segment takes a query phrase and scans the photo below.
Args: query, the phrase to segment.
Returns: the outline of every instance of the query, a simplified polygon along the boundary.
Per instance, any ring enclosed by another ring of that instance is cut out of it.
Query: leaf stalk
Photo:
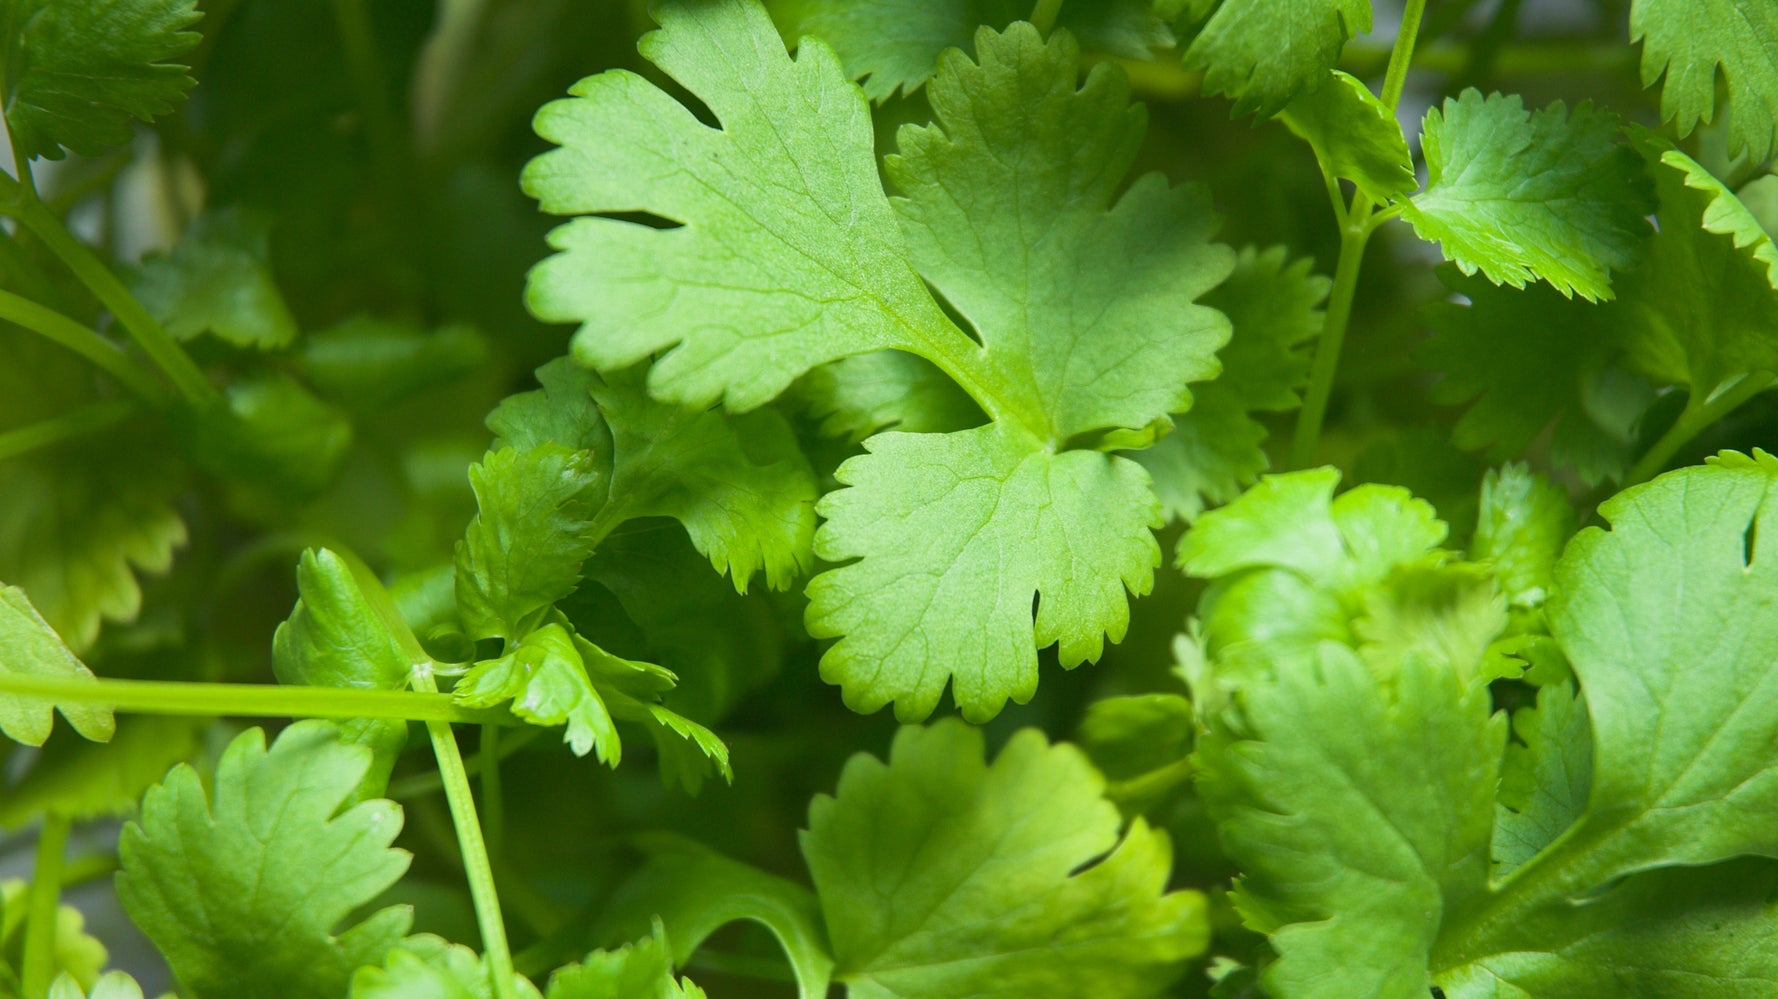
[[[91,680],[31,676],[0,672],[0,696],[47,700],[59,704],[97,704],[119,712],[196,717],[266,717],[373,718],[410,721],[479,724],[519,724],[507,712],[491,709],[469,709],[456,704],[449,695],[405,691],[273,685],[107,679]]]
[[[27,899],[26,927],[21,965],[21,984],[24,999],[45,999],[56,971],[55,950],[62,872],[72,822],[66,817],[53,811],[45,815],[37,840],[34,866]]]

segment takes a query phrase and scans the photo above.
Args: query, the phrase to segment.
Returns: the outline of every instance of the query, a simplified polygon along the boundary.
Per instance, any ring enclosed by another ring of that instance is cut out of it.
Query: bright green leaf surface
[[[1302,93],[1327,85],[1329,71],[1335,66],[1346,40],[1372,30],[1371,0],[1224,0],[1185,53],[1186,68],[1205,71],[1203,91],[1234,98],[1236,115],[1255,112],[1263,116],[1273,115]]]
[[[687,979],[674,977],[673,950],[658,923],[652,935],[614,950],[598,951],[588,956],[583,962],[558,969],[550,978],[546,999],[705,999],[705,993]]]
[[[275,632],[273,642],[274,668],[281,682],[319,686],[393,690],[406,688],[417,663],[370,602],[346,560],[326,548],[304,550],[297,567],[296,579],[300,597],[290,616]]]
[[[1155,995],[1207,944],[1204,899],[1194,891],[1164,894],[1171,854],[1168,839],[1138,818],[1121,838],[1118,810],[1101,796],[1103,781],[1077,749],[1050,745],[1034,729],[1015,734],[992,764],[983,764],[981,733],[954,719],[925,728],[905,728],[897,735],[888,764],[861,754],[847,763],[835,797],[817,797],[801,842],[817,888],[841,979],[853,999],[1092,995],[1107,999]]]
[[[1471,546],[1471,558],[1489,566],[1513,605],[1528,608],[1541,606],[1551,593],[1553,569],[1565,543],[1576,527],[1576,513],[1564,490],[1522,464],[1513,463],[1487,473],[1482,484],[1479,515]]]
[[[60,974],[50,987],[48,999],[144,999],[140,985],[125,972],[111,971],[100,976],[89,991],[81,988],[80,984],[66,973]]]
[[[207,333],[237,347],[271,350],[289,346],[298,334],[297,324],[274,281],[269,262],[269,225],[265,219],[227,210],[197,218],[169,254],[155,254],[145,258],[133,289],[139,300],[174,337],[187,341]]]
[[[903,128],[884,170],[904,196],[895,201],[918,270],[978,331],[995,392],[1013,404],[1023,421],[1058,443],[1092,429],[1138,428],[1189,405],[1188,382],[1208,380],[1219,370],[1212,354],[1228,340],[1227,318],[1195,302],[1230,274],[1234,255],[1208,239],[1216,221],[1202,190],[1169,187],[1159,175],[1144,176],[1114,201],[1144,134],[1146,114],[1130,104],[1128,82],[1111,67],[1094,68],[1079,85],[1079,50],[1065,33],[1044,38],[1022,22],[999,34],[984,29],[977,37],[977,64],[958,52],[946,56],[927,92],[937,123]]]
[[[679,0],[655,8],[662,28],[642,41],[643,55],[703,101],[722,124],[716,130],[701,123],[690,110],[635,74],[615,70],[582,80],[569,98],[544,106],[535,120],[540,135],[562,147],[535,159],[525,170],[524,187],[549,213],[582,215],[641,210],[678,224],[667,230],[601,217],[577,218],[551,234],[558,253],[533,269],[526,299],[534,313],[546,320],[583,322],[573,344],[576,357],[601,369],[619,368],[664,351],[650,372],[650,388],[664,399],[702,405],[722,398],[735,410],[751,409],[775,397],[809,367],[854,353],[958,339],[907,261],[900,232],[878,180],[868,106],[825,44],[807,43],[792,60],[762,7],[738,0],[699,5]]]
[[[406,931],[412,914],[400,906],[383,909],[344,929],[342,923],[397,880],[408,867],[409,854],[388,847],[401,828],[401,809],[389,801],[368,801],[340,810],[371,764],[370,752],[341,742],[335,725],[308,720],[287,728],[268,751],[262,729],[249,729],[231,743],[218,764],[212,793],[207,795],[196,771],[181,765],[145,795],[140,818],[124,827],[119,849],[123,869],[117,880],[118,896],[134,922],[156,944],[184,989],[196,998],[231,997],[238,999],[338,999],[355,967],[378,962]]]
[[[1413,658],[1383,673],[1349,650],[1328,642],[1312,652],[1279,660],[1270,675],[1248,683],[1199,744],[1200,790],[1218,818],[1224,846],[1245,871],[1235,901],[1248,926],[1268,932],[1279,957],[1262,974],[1267,993],[1279,999],[1373,997],[1377,999],[1425,999],[1429,987],[1428,960],[1439,929],[1438,914],[1480,895],[1486,882],[1495,774],[1506,735],[1504,718],[1492,718],[1486,685],[1433,660]]]
[[[605,484],[590,453],[544,443],[528,449],[507,448],[491,452],[469,472],[479,509],[456,553],[456,596],[463,623],[474,637],[522,637],[524,620],[568,595],[579,582],[581,564],[594,548],[592,512]]]
[[[910,432],[949,432],[980,424],[984,419],[979,409],[951,380],[925,360],[898,350],[851,356],[814,369],[798,381],[792,392],[821,423],[821,433],[858,443],[877,432],[894,429]]]
[[[1495,283],[1519,287],[1540,278],[1562,292],[1593,300],[1612,297],[1610,270],[1622,270],[1636,262],[1638,246],[1649,230],[1643,218],[1651,207],[1647,183],[1635,153],[1617,141],[1621,123],[1613,114],[1582,103],[1570,114],[1560,102],[1536,112],[1526,112],[1521,99],[1468,91],[1427,112],[1422,140],[1428,168],[1427,188],[1402,206],[1402,213],[1424,240],[1440,242],[1444,255],[1469,275],[1479,271]]]
[[[1700,123],[1714,120],[1719,72],[1726,84],[1733,151],[1747,150],[1753,160],[1764,160],[1778,150],[1778,8],[1763,0],[1634,0],[1630,17],[1630,40],[1643,42],[1641,69],[1644,86],[1652,85],[1665,74],[1661,100],[1662,119],[1674,120],[1682,136]]]
[[[171,111],[194,83],[178,60],[193,48],[201,37],[189,29],[200,19],[195,0],[8,0],[0,6],[0,66],[4,66],[4,117],[13,147],[27,156],[61,160],[65,149],[82,156],[95,156],[132,138],[131,119],[148,120]]]
[[[60,679],[92,679],[93,674],[50,627],[23,591],[15,586],[0,586],[0,671],[18,675]],[[59,710],[77,732],[89,740],[104,741],[111,739],[116,725],[109,709],[83,704],[55,704],[0,694],[0,731],[12,740],[29,745],[42,745],[52,730],[54,713]]]
[[[430,934],[420,934],[401,941],[381,964],[358,968],[351,978],[351,999],[496,999],[490,974],[483,959],[470,949]],[[519,999],[539,999],[539,991],[523,976],[515,974],[512,994]]]
[[[1128,622],[1127,593],[1147,593],[1160,552],[1148,529],[1160,526],[1159,511],[1142,468],[1125,459],[1082,450],[1046,454],[994,425],[947,435],[884,434],[867,441],[867,454],[851,459],[836,474],[847,488],[824,497],[818,510],[826,521],[817,537],[817,554],[830,561],[860,560],[824,573],[810,582],[807,624],[812,636],[841,638],[822,658],[822,677],[842,685],[848,705],[869,712],[893,701],[902,721],[922,719],[935,708],[949,680],[958,706],[972,719],[992,718],[1008,699],[1027,701],[1037,688],[1037,649],[1055,643],[1065,666],[1098,658],[1105,638],[1121,640]]]
[[[1308,258],[1290,261],[1282,246],[1261,250],[1250,247],[1240,250],[1232,276],[1205,297],[1204,303],[1227,314],[1233,328],[1230,342],[1217,354],[1223,370],[1215,380],[1194,387],[1191,410],[1174,416],[1175,429],[1152,447],[1129,455],[1149,470],[1168,515],[1193,520],[1206,506],[1231,502],[1270,466],[1262,445],[1267,431],[1250,414],[1262,411],[1288,411],[1300,405],[1298,392],[1307,379],[1311,360],[1302,346],[1319,334],[1323,320],[1320,308],[1331,282],[1311,272]]]
[[[572,635],[559,624],[548,624],[528,634],[523,642],[503,657],[478,664],[457,684],[453,695],[461,702],[474,707],[485,707],[510,700],[513,713],[529,722],[547,727],[565,725],[564,739],[578,756],[597,749],[598,759],[615,767],[621,759],[621,745],[608,708],[594,688]]]
[[[1362,81],[1336,69],[1318,88],[1291,101],[1280,116],[1280,121],[1312,147],[1324,174],[1354,182],[1356,189],[1378,204],[1385,204],[1416,189],[1413,160],[1401,127],[1394,114]]]
[[[1568,683],[1557,683],[1539,689],[1535,707],[1514,712],[1513,729],[1518,740],[1509,744],[1501,767],[1500,788],[1492,851],[1497,874],[1503,876],[1520,867],[1574,824],[1586,808],[1591,788],[1593,742],[1585,703]]]

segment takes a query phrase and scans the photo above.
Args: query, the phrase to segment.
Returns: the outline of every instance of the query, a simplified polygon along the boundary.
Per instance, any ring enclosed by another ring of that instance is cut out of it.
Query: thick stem
[[[21,982],[24,999],[44,999],[56,974],[55,949],[58,911],[65,851],[72,823],[64,816],[51,812],[46,815],[38,837],[34,867],[28,895],[25,937],[21,967]]]
[[[1054,29],[1064,0],[1038,0],[1031,15],[1030,21],[1046,38]]]
[[[58,217],[32,195],[8,179],[0,183],[0,200],[8,203],[5,210],[31,231],[48,247],[115,317],[189,402],[207,402],[217,393],[193,360],[128,290],[94,252],[71,235]]]
[[[1367,225],[1370,208],[1368,201],[1360,195],[1347,226],[1343,230],[1333,286],[1325,313],[1323,328],[1316,347],[1308,386],[1292,440],[1290,467],[1297,469],[1308,467],[1316,453],[1350,317],[1363,255],[1372,229]]]
[[[109,428],[138,412],[136,404],[123,400],[112,400],[88,405],[61,415],[9,431],[0,432],[0,462],[70,439]]]
[[[197,717],[272,717],[373,718],[428,722],[483,724],[517,724],[506,712],[488,709],[467,709],[456,704],[449,695],[401,691],[297,686],[99,679],[71,679],[30,676],[0,671],[0,697],[40,699],[59,704],[96,704],[119,712]]]
[[[157,404],[165,396],[162,387],[121,350],[94,331],[60,313],[8,291],[0,290],[0,318],[42,336],[82,356],[118,381],[121,385],[146,402]]]
[[[483,952],[496,999],[517,999],[512,958],[499,905],[491,864],[478,819],[469,779],[451,727],[445,722],[429,721],[426,725],[434,750],[456,833],[481,935]],[[437,690],[429,668],[416,669],[414,684],[417,690],[429,693]]]
[[[1731,388],[1704,402],[1694,396],[1671,427],[1628,472],[1620,488],[1638,484],[1652,478],[1662,470],[1678,450],[1700,433],[1753,397],[1778,382],[1778,375],[1760,372],[1746,375]]]

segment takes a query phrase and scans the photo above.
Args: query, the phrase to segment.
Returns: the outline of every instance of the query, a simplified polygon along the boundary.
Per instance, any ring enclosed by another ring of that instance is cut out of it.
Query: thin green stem
[[[482,799],[486,815],[484,822],[484,833],[490,858],[502,856],[503,834],[503,812],[504,800],[500,769],[499,741],[500,727],[496,725],[483,725],[480,731],[480,758],[486,761],[480,773]]]
[[[1342,233],[1333,286],[1325,312],[1322,331],[1315,350],[1309,383],[1292,440],[1290,468],[1308,468],[1316,454],[1350,318],[1363,256],[1372,230],[1368,227],[1369,202],[1360,195],[1355,205],[1355,211]]]
[[[1620,487],[1626,487],[1646,481],[1662,471],[1677,451],[1700,433],[1753,397],[1778,383],[1778,376],[1761,372],[1746,375],[1732,387],[1702,402],[1693,396],[1675,422],[1636,463],[1627,474]]]
[[[491,863],[478,819],[472,790],[454,734],[448,722],[430,721],[425,724],[434,749],[453,821],[482,939],[482,947],[495,999],[517,999],[512,958],[501,913]],[[429,693],[437,690],[429,667],[415,671],[414,686],[420,691]]]
[[[106,429],[119,423],[140,410],[138,406],[126,400],[109,400],[91,404],[52,418],[0,433],[0,462],[73,438]]]
[[[0,290],[0,318],[38,334],[82,356],[114,378],[124,387],[147,403],[158,404],[166,395],[161,386],[118,347],[93,330],[54,310],[8,291]]]
[[[426,797],[443,791],[443,783],[440,774],[435,770],[401,777],[391,782],[384,796],[397,801],[407,801]],[[499,758],[504,759],[513,755],[539,737],[546,730],[533,726],[527,726],[510,737],[501,739],[499,745]],[[472,776],[479,774],[488,761],[483,755],[478,754],[465,760],[465,771]]]
[[[64,890],[112,875],[120,869],[120,859],[113,853],[95,853],[77,857],[64,865],[61,876],[61,885]]]
[[[1398,107],[1404,87],[1426,6],[1426,0],[1407,0],[1400,26],[1385,75],[1385,81],[1381,97],[1386,107],[1393,111]]]
[[[518,724],[507,712],[491,709],[469,709],[456,704],[449,695],[388,690],[296,686],[105,679],[99,680],[45,677],[0,671],[0,695],[45,700],[58,704],[90,704],[106,706],[117,712],[195,717],[274,717],[371,718],[428,722],[483,724]]]
[[[1063,0],[1037,0],[1029,21],[1046,37],[1053,31],[1063,4]]]
[[[28,895],[25,937],[21,965],[21,982],[24,999],[44,999],[55,975],[55,949],[58,910],[65,852],[71,828],[70,819],[52,812],[46,815],[37,839],[35,863]]]
[[[60,219],[27,190],[9,178],[0,178],[0,201],[5,211],[34,233],[105,306],[189,402],[205,402],[215,397],[216,391],[190,356],[118,279],[98,256],[69,232]]]

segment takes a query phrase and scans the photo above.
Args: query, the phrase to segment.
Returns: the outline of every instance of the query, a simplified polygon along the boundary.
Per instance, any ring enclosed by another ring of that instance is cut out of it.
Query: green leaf
[[[1548,908],[1505,930],[1500,951],[1439,979],[1447,999],[1538,999],[1556,996],[1627,996],[1690,999],[1764,995],[1778,986],[1778,868],[1767,861],[1745,860],[1711,867],[1664,870],[1631,878],[1583,906],[1564,905]]]
[[[1253,676],[1199,742],[1200,792],[1218,820],[1224,847],[1245,872],[1234,898],[1247,926],[1267,933],[1278,958],[1261,975],[1267,993],[1280,999],[1365,996],[1381,999],[1425,999],[1430,983],[1428,963],[1440,926],[1437,913],[1464,906],[1485,892],[1495,775],[1506,734],[1504,717],[1492,717],[1487,687],[1476,674],[1460,675],[1447,664],[1413,656],[1384,671],[1333,642],[1279,659],[1264,676]]]
[[[30,677],[92,680],[94,676],[40,615],[24,591],[15,586],[0,586],[0,671]],[[116,730],[111,710],[87,704],[57,704],[0,694],[0,731],[12,740],[28,745],[42,745],[52,730],[54,713],[58,711],[80,735],[92,741],[108,741]]]
[[[51,957],[52,969],[59,971],[58,978],[72,978],[76,985],[92,985],[100,979],[100,972],[109,960],[109,953],[103,943],[87,932],[83,912],[69,905],[61,904],[56,907],[52,933]],[[12,973],[7,963],[20,961],[27,927],[29,882],[18,879],[0,880],[0,955],[0,988],[4,988]]]
[[[78,981],[65,972],[58,976],[51,986],[47,999],[143,999],[143,993],[139,984],[129,975],[120,971],[111,971],[99,976],[89,991],[82,988]]]
[[[595,690],[573,635],[559,624],[548,624],[526,635],[523,642],[502,657],[477,664],[453,689],[455,699],[471,707],[486,707],[510,700],[513,713],[526,721],[546,727],[565,725],[564,740],[579,757],[597,749],[597,759],[615,767],[621,760],[621,744],[606,704]]]
[[[590,392],[611,435],[614,456],[608,498],[596,519],[607,527],[635,517],[662,516],[676,518],[717,571],[729,574],[738,592],[745,592],[750,576],[763,569],[769,587],[783,590],[811,566],[816,481],[786,421],[771,411],[739,417],[654,402],[647,393],[641,372],[620,372],[591,379]]]
[[[1129,621],[1126,593],[1147,593],[1160,552],[1149,529],[1162,523],[1144,471],[1129,460],[1088,451],[1032,452],[1023,441],[993,424],[944,436],[886,433],[867,441],[867,453],[847,461],[835,474],[846,487],[823,498],[818,510],[826,520],[816,538],[816,552],[829,562],[859,560],[819,575],[808,586],[807,628],[814,637],[841,638],[822,658],[822,678],[841,684],[847,705],[871,712],[893,701],[901,721],[922,719],[936,707],[948,680],[963,714],[978,721],[994,716],[1009,697],[1022,704],[1037,688],[1037,649],[1055,643],[1065,667],[1098,658],[1106,637],[1120,641]]]
[[[836,797],[817,796],[801,844],[817,889],[841,980],[853,999],[916,995],[927,997],[1066,995],[1149,996],[1163,989],[1209,941],[1204,898],[1195,892],[1164,893],[1172,854],[1167,838],[1137,818],[1120,839],[1118,810],[1101,796],[1104,782],[1077,749],[1049,745],[1035,729],[1016,733],[991,765],[982,763],[982,734],[954,719],[898,732],[887,764],[867,755],[853,756],[842,773]]]
[[[1092,702],[1080,724],[1077,743],[1107,780],[1105,794],[1128,815],[1148,812],[1189,781],[1194,772],[1188,759],[1192,749],[1195,720],[1191,703],[1177,694],[1152,694],[1111,697]]]
[[[472,637],[518,638],[526,633],[525,620],[569,594],[579,582],[581,565],[595,544],[592,516],[605,484],[591,452],[570,450],[554,443],[525,449],[507,448],[491,452],[469,472],[480,510],[456,548],[456,598],[462,620]]]
[[[236,347],[274,350],[289,346],[299,333],[296,322],[276,284],[269,263],[269,220],[230,209],[199,216],[169,254],[153,254],[144,258],[132,292],[175,338],[189,340],[208,333]]]
[[[1654,387],[1615,364],[1623,340],[1617,308],[1566,297],[1541,282],[1519,290],[1499,287],[1479,276],[1461,276],[1453,266],[1440,267],[1440,280],[1470,303],[1437,302],[1426,309],[1435,333],[1416,353],[1417,360],[1445,376],[1431,390],[1433,400],[1448,404],[1472,403],[1454,427],[1454,443],[1501,460],[1521,454],[1549,427],[1552,461],[1572,468],[1588,484],[1620,477],[1636,457],[1635,425],[1655,399]],[[1636,277],[1625,276],[1618,283],[1625,296],[1634,300]]]
[[[1630,361],[1646,375],[1668,383],[1686,385],[1700,402],[1752,371],[1778,371],[1778,250],[1759,224],[1731,192],[1693,160],[1652,134],[1639,134],[1639,143],[1650,161],[1660,198],[1659,235],[1652,241],[1645,262],[1625,285],[1618,322]]]
[[[501,401],[487,418],[487,426],[496,436],[494,449],[509,448],[527,450],[546,445],[554,445],[582,451],[592,451],[599,467],[608,467],[612,462],[613,445],[610,431],[591,393],[598,376],[567,358],[556,358],[534,371],[541,388],[508,396]]]
[[[486,366],[491,351],[487,339],[469,325],[451,325],[428,331],[408,324],[361,314],[305,337],[297,359],[304,377],[321,393],[357,411],[376,411],[390,406],[428,387],[460,378]]]
[[[124,826],[119,847],[122,869],[117,879],[117,895],[131,918],[156,945],[184,989],[199,999],[215,996],[335,999],[344,993],[354,968],[379,961],[401,938],[412,919],[406,907],[383,908],[342,930],[340,925],[398,879],[408,866],[409,854],[388,847],[401,828],[401,809],[389,801],[368,801],[340,810],[371,764],[370,751],[342,743],[335,725],[307,720],[285,729],[268,751],[262,729],[251,728],[235,739],[219,761],[212,793],[207,796],[195,770],[181,765],[144,796],[140,819]]]
[[[1744,460],[1679,470],[1608,500],[1598,510],[1611,529],[1590,528],[1575,536],[1557,569],[1549,622],[1585,693],[1595,741],[1591,805],[1575,850],[1573,882],[1596,886],[1613,877],[1659,865],[1710,863],[1743,854],[1778,855],[1778,668],[1778,563],[1771,554],[1771,534],[1757,529],[1778,514],[1777,470]]]
[[[903,127],[883,169],[904,196],[894,201],[918,270],[978,332],[992,382],[1026,422],[1057,443],[1096,429],[1139,428],[1191,404],[1187,382],[1209,380],[1219,371],[1213,355],[1229,339],[1228,319],[1196,301],[1230,275],[1233,252],[1208,240],[1216,221],[1202,188],[1170,188],[1160,174],[1145,175],[1118,196],[1145,130],[1145,113],[1131,105],[1127,78],[1109,66],[1095,67],[1080,85],[1079,49],[1065,33],[1045,39],[1030,25],[1017,22],[1002,35],[983,29],[976,38],[977,64],[958,51],[946,55],[927,93],[936,124]]]
[[[673,953],[662,927],[657,922],[651,935],[615,950],[593,952],[581,963],[560,968],[551,976],[546,999],[705,999],[705,993],[687,979],[674,977]]]
[[[1184,55],[1187,70],[1204,70],[1203,92],[1225,95],[1235,100],[1234,114],[1274,115],[1301,94],[1326,86],[1329,72],[1335,65],[1346,41],[1373,28],[1371,0],[1224,0],[1200,31]]]
[[[1267,432],[1252,413],[1289,411],[1300,404],[1298,391],[1307,380],[1311,358],[1303,346],[1319,334],[1323,319],[1320,307],[1330,288],[1328,279],[1311,273],[1308,258],[1290,261],[1283,246],[1260,250],[1249,246],[1238,253],[1235,270],[1225,282],[1206,296],[1203,303],[1226,313],[1234,329],[1230,341],[1218,354],[1223,370],[1215,380],[1195,387],[1191,410],[1173,417],[1174,429],[1151,448],[1129,455],[1153,475],[1157,492],[1169,516],[1192,520],[1207,506],[1230,502],[1270,466],[1262,445]]]
[[[317,397],[298,380],[280,373],[246,376],[225,386],[221,401],[179,412],[177,422],[192,458],[208,472],[287,502],[317,494],[331,483],[353,447],[354,427],[344,412]]]
[[[813,369],[797,381],[791,392],[813,416],[821,420],[820,433],[857,443],[874,434],[891,428],[909,432],[949,432],[981,424],[984,418],[979,408],[947,377],[932,364],[912,354],[892,350],[847,357]]]
[[[1630,267],[1649,228],[1644,220],[1653,204],[1636,152],[1616,141],[1621,127],[1615,115],[1583,103],[1570,115],[1561,101],[1535,113],[1526,111],[1519,96],[1483,95],[1472,89],[1427,112],[1422,140],[1428,168],[1427,189],[1401,205],[1402,215],[1424,240],[1440,242],[1443,253],[1468,275],[1479,271],[1494,283],[1521,287],[1534,278],[1545,280],[1560,292],[1592,300],[1612,297],[1610,270]]]
[[[6,487],[0,491],[0,577],[24,589],[50,626],[76,651],[88,650],[98,638],[102,621],[134,621],[141,610],[142,592],[136,572],[165,573],[172,565],[174,550],[187,542],[187,525],[170,501],[181,487],[180,477],[162,456],[139,451],[124,453],[95,448],[90,455],[103,461],[7,463],[1,472]]]
[[[671,942],[670,959],[682,966],[716,930],[739,920],[761,925],[777,939],[791,965],[802,999],[823,999],[827,996],[834,962],[828,953],[816,900],[807,888],[726,857],[693,841],[667,836],[648,836],[639,844],[649,855],[648,863],[603,905],[603,914],[590,935],[594,940],[637,939],[652,927],[663,928]]]
[[[483,959],[469,948],[451,943],[433,934],[419,934],[400,941],[378,965],[357,968],[350,979],[351,999],[497,999],[489,971]],[[540,999],[540,993],[526,978],[514,973],[512,987],[516,999]]]
[[[1003,27],[1030,14],[1031,4],[1015,0],[779,0],[788,37],[817,36],[834,48],[849,76],[860,81],[867,96],[880,103],[899,91],[911,95],[933,75],[944,50],[957,47],[972,56],[978,26]],[[1102,0],[1063,5],[1057,24],[1072,30],[1085,49],[1138,59],[1152,58],[1151,48],[1171,46],[1174,37],[1162,19],[1143,0]]]
[[[147,120],[171,112],[194,83],[178,60],[197,44],[201,35],[189,30],[200,18],[194,0],[8,0],[0,9],[0,66],[4,66],[5,121],[13,148],[30,158],[62,159],[65,150],[91,157],[131,140],[131,119]]]
[[[706,104],[722,127],[710,129],[681,104],[634,73],[613,70],[576,83],[572,98],[547,104],[534,119],[540,136],[563,147],[534,159],[524,171],[524,188],[548,213],[582,215],[550,234],[558,253],[533,268],[526,293],[530,310],[547,321],[582,321],[573,349],[577,359],[606,371],[656,355],[649,388],[664,400],[703,406],[721,398],[734,410],[752,409],[775,397],[805,370],[841,357],[899,346],[930,356],[932,342],[954,343],[958,337],[907,260],[902,237],[878,179],[868,105],[825,43],[805,43],[792,61],[766,13],[755,3],[702,4],[673,0],[654,8],[662,27],[640,43],[644,56]],[[600,216],[641,210],[677,225],[664,229]]]
[[[1334,69],[1330,79],[1313,90],[1294,98],[1279,116],[1282,123],[1311,146],[1325,175],[1352,181],[1358,190],[1377,204],[1386,204],[1416,189],[1413,160],[1400,124],[1391,110],[1363,82],[1346,73]]]
[[[1585,703],[1566,682],[1547,685],[1538,691],[1535,708],[1523,708],[1513,714],[1513,732],[1518,741],[1508,744],[1502,765],[1492,850],[1497,878],[1506,876],[1551,844],[1583,815],[1591,791],[1593,740]]]
[[[1466,563],[1414,566],[1398,570],[1385,585],[1364,592],[1364,614],[1352,621],[1352,630],[1367,661],[1388,668],[1402,668],[1405,660],[1418,656],[1453,667],[1465,676],[1481,669],[1491,643],[1508,627],[1507,605],[1490,573],[1482,567]]]
[[[1487,472],[1481,488],[1480,510],[1471,546],[1471,558],[1489,567],[1513,606],[1531,609],[1542,605],[1553,589],[1553,569],[1566,541],[1576,528],[1576,514],[1566,492],[1523,464],[1515,463]]]
[[[1745,150],[1755,163],[1770,158],[1778,146],[1778,9],[1758,0],[1634,0],[1630,16],[1630,39],[1643,42],[1641,69],[1644,86],[1651,86],[1665,74],[1661,103],[1662,119],[1675,121],[1680,135],[1688,134],[1700,122],[1712,122],[1715,113],[1719,70],[1726,87],[1731,118],[1729,129],[1732,153]]]
[[[161,779],[172,765],[194,759],[201,747],[199,735],[209,720],[151,717],[125,718],[117,723],[115,735],[104,744],[60,739],[49,742],[20,780],[0,787],[0,828],[15,829],[48,813],[80,821],[133,814],[144,790]]]

